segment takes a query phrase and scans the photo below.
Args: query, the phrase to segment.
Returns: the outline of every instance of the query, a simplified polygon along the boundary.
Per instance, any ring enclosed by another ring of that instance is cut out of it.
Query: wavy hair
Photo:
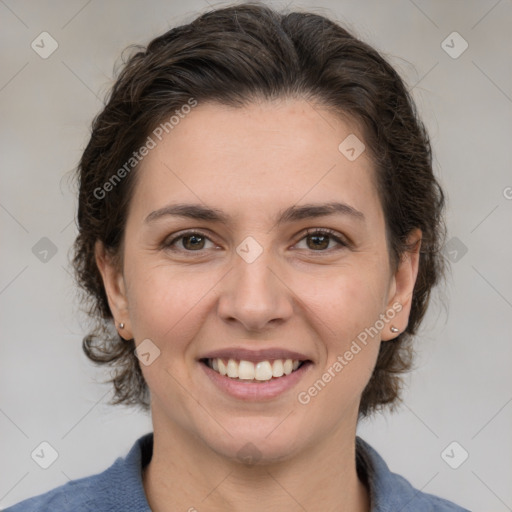
[[[136,167],[104,197],[98,191],[144,142],[153,129],[192,99],[242,107],[254,100],[294,96],[313,101],[342,116],[348,116],[362,131],[367,150],[374,163],[377,186],[385,218],[390,261],[394,266],[409,248],[406,244],[407,235],[415,228],[421,229],[422,235],[418,275],[414,289],[408,327],[395,340],[381,344],[375,369],[362,395],[359,412],[361,417],[399,400],[403,373],[412,367],[412,339],[424,317],[433,287],[444,274],[444,258],[441,252],[446,230],[443,217],[444,195],[433,173],[431,148],[427,131],[417,114],[416,107],[403,81],[395,70],[380,53],[328,18],[308,12],[278,12],[262,4],[247,3],[205,12],[190,23],[172,29],[154,39],[146,46],[136,46],[123,63],[102,110],[93,121],[91,136],[77,168],[79,191],[78,220],[79,233],[75,241],[73,263],[77,279],[95,326],[83,340],[83,350],[90,360],[113,367],[110,381],[116,390],[112,404],[135,405],[149,411],[149,391],[136,356],[134,340],[124,341],[115,330],[101,276],[95,262],[94,247],[98,239],[122,265],[122,242],[128,208],[136,182]]]

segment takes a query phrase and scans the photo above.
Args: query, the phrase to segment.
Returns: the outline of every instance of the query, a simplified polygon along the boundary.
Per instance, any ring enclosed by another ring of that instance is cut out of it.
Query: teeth
[[[217,360],[218,370],[215,371],[218,371],[223,376],[227,375],[227,370],[226,366],[222,360],[220,359],[215,359],[216,362]],[[212,368],[215,370],[215,369],[212,363]]]
[[[245,380],[268,381],[273,378],[277,378],[285,375],[289,375],[292,371],[297,370],[300,365],[300,360],[284,359],[277,359],[272,362],[267,360],[261,361],[255,364],[253,362],[244,360],[238,361],[232,358],[228,360],[227,364],[220,358],[208,359],[208,366],[222,375],[235,379]]]
[[[283,364],[282,360],[275,360],[272,369],[273,377],[280,377],[285,374],[284,373]]]
[[[253,363],[248,361],[242,360],[238,365],[238,370],[233,377],[237,377],[244,380],[253,380],[255,377],[255,367]],[[230,362],[233,361],[234,364],[237,364],[234,360],[230,360]]]
[[[227,366],[227,376],[231,378],[239,378],[238,367],[239,366],[235,360],[231,359],[229,359]]]
[[[255,367],[255,379],[261,381],[267,381],[272,379],[273,375],[272,366],[269,361],[263,361],[257,363]]]

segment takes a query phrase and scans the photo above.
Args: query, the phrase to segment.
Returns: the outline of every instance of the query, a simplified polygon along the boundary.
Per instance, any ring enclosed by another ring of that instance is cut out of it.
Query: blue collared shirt
[[[153,446],[153,432],[138,438],[126,457],[120,457],[104,472],[72,481],[45,493],[25,500],[3,511],[6,512],[151,512],[145,493],[142,480],[142,469],[151,461]],[[356,441],[356,458],[358,475],[367,485],[370,491],[371,512],[470,512],[465,509],[443,499],[416,490],[401,476],[391,472],[381,456],[368,444],[357,436]]]

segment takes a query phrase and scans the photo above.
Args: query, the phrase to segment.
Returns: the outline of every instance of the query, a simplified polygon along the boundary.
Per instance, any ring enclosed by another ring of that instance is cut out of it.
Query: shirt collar
[[[391,472],[382,457],[367,443],[361,437],[356,437],[356,467],[359,479],[366,485],[370,495],[371,512],[395,512],[399,510],[407,510],[406,506],[415,506],[414,511],[431,510],[422,506],[424,494],[413,488],[409,482],[399,475]],[[143,485],[142,476],[142,471],[151,460],[153,448],[153,431],[139,438],[132,447],[125,459],[118,458],[111,468],[123,473],[123,477],[118,483],[115,499],[120,503],[130,506],[132,510],[150,511]]]

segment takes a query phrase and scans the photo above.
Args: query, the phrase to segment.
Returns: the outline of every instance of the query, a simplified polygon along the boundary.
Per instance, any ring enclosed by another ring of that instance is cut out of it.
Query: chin
[[[278,445],[274,442],[269,446],[268,442],[241,441],[239,444],[232,443],[228,446],[220,446],[211,447],[217,454],[223,457],[247,466],[262,466],[282,462],[291,458],[297,449],[297,446],[292,446],[288,443]]]
[[[266,422],[264,427],[255,429],[254,424],[248,424],[245,429],[240,426],[236,429],[228,430],[232,436],[226,435],[221,438],[215,437],[211,439],[203,438],[204,442],[216,453],[221,456],[248,465],[262,465],[284,461],[292,457],[299,449],[300,437],[290,432],[289,427],[280,432],[275,428],[283,418]],[[268,424],[272,424],[272,428],[266,428]]]

